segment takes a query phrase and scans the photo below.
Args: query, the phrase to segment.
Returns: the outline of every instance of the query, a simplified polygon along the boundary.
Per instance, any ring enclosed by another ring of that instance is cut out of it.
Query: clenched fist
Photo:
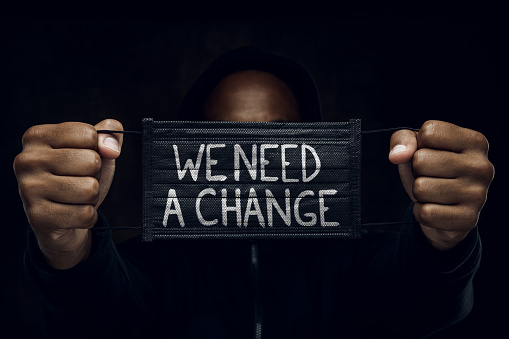
[[[410,197],[415,203],[413,211],[415,217],[432,246],[440,250],[446,250],[452,248],[465,238],[469,232],[476,226],[481,210],[485,203],[488,189],[494,175],[494,167],[488,159],[488,141],[481,133],[445,122],[439,121],[428,121],[416,132],[405,130],[395,132],[391,138],[391,150],[389,156],[390,161],[398,166],[403,186]]]
[[[23,151],[14,159],[14,170],[18,181],[19,191],[28,220],[38,240],[39,246],[51,266],[60,269],[70,268],[87,258],[91,246],[90,229],[95,225],[97,218],[97,209],[107,194],[114,176],[115,160],[120,154],[122,142],[122,135],[98,134],[97,130],[105,129],[112,130],[124,130],[120,122],[110,119],[105,120],[94,126],[82,123],[68,122],[59,124],[34,126],[27,130],[23,137]]]

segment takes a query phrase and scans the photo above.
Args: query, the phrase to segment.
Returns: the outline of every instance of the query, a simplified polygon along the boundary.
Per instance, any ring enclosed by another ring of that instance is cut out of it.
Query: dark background
[[[157,120],[172,120],[183,96],[194,80],[215,57],[237,46],[251,44],[274,51],[302,62],[314,76],[321,94],[326,120],[337,122],[360,117],[365,130],[401,126],[418,127],[428,119],[444,120],[485,133],[491,144],[490,159],[497,169],[479,225],[483,243],[482,265],[474,281],[476,298],[474,310],[467,319],[432,338],[462,338],[492,337],[506,332],[508,293],[507,254],[508,224],[503,213],[503,189],[508,187],[505,178],[507,166],[503,161],[508,103],[506,36],[506,25],[502,20],[472,17],[446,17],[353,14],[338,17],[290,18],[253,18],[241,21],[132,21],[120,20],[60,21],[0,20],[0,112],[2,117],[1,212],[0,261],[0,327],[3,333],[15,333],[20,337],[33,337],[38,334],[40,317],[36,298],[25,278],[22,261],[28,224],[17,191],[17,183],[12,168],[12,160],[21,150],[21,137],[26,129],[35,124],[80,121],[94,124],[105,118],[117,118],[127,130],[141,130],[141,118],[151,117]],[[364,136],[363,147],[363,222],[399,221],[409,201],[400,185],[396,168],[387,161],[389,135]],[[139,136],[126,136],[115,179],[109,195],[102,208],[113,226],[139,226],[141,221],[141,152]],[[114,236],[117,241],[136,234],[128,231],[116,231]]]

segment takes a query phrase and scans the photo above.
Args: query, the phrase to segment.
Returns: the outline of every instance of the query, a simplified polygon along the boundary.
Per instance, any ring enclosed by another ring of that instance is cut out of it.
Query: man
[[[23,136],[23,150],[13,163],[30,227],[25,263],[28,277],[44,302],[46,330],[51,337],[81,337],[270,338],[388,338],[425,336],[464,318],[472,308],[472,279],[479,264],[481,245],[476,226],[494,171],[487,157],[488,143],[480,133],[441,121],[427,121],[418,132],[398,131],[391,138],[389,159],[398,166],[403,184],[413,202],[406,220],[417,220],[420,225],[406,224],[400,233],[369,233],[358,240],[333,239],[267,240],[177,240],[143,243],[137,239],[113,245],[108,232],[94,230],[95,226],[107,226],[105,218],[97,209],[106,196],[113,177],[116,159],[121,153],[122,135],[96,134],[101,129],[122,130],[121,122],[105,120],[94,126],[82,123],[34,126]],[[321,108],[314,81],[301,65],[280,56],[250,48],[239,48],[217,59],[194,84],[181,105],[179,117],[186,120],[283,121],[312,121],[321,119]]]

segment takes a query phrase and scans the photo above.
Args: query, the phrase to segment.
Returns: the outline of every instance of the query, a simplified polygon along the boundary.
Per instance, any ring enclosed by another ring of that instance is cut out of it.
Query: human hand
[[[494,168],[487,156],[489,147],[488,141],[481,133],[449,123],[440,121],[428,121],[422,125],[418,133],[407,130],[401,130],[394,133],[391,138],[389,159],[392,163],[397,164],[403,186],[411,199],[415,202],[413,212],[416,219],[420,224],[423,232],[432,246],[440,250],[447,250],[452,248],[465,238],[468,234],[477,224],[480,212],[486,201],[488,189],[494,175]]]
[[[18,181],[19,191],[28,220],[37,238],[39,246],[51,266],[60,269],[71,268],[88,257],[91,243],[90,230],[97,222],[97,209],[107,194],[114,176],[115,160],[120,154],[123,139],[121,134],[98,134],[97,130],[105,129],[114,130],[123,130],[122,124],[115,120],[107,119],[94,126],[76,122],[35,126],[28,129],[23,136],[23,151],[14,159],[14,170]]]

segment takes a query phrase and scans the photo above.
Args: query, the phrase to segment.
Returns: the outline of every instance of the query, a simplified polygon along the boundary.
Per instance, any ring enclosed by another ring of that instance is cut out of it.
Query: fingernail
[[[116,138],[112,137],[106,137],[103,141],[103,146],[104,146],[116,152],[120,152],[120,146]]]
[[[408,147],[404,145],[400,144],[394,146],[392,150],[391,150],[389,155],[393,155],[398,153],[403,152],[408,150]]]

